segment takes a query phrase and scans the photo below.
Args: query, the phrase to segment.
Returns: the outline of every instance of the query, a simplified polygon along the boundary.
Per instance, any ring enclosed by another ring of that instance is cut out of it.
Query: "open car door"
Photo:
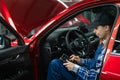
[[[32,74],[31,63],[29,56],[28,50],[29,48],[30,47],[25,45],[23,40],[22,39],[14,30],[10,25],[6,23],[4,19],[1,16],[0,18],[0,80],[33,80]]]

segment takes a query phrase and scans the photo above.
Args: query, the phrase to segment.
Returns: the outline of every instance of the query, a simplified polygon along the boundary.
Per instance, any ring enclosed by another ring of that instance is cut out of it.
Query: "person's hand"
[[[80,57],[73,54],[71,55],[69,60],[73,61],[77,61],[75,62],[80,63],[81,58]]]
[[[72,71],[73,68],[75,64],[67,60],[65,61],[67,62],[62,64],[69,70],[67,71]]]

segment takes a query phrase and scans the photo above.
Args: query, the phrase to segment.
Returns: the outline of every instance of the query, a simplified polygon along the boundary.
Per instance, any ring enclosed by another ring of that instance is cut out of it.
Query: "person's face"
[[[107,35],[108,29],[107,30],[108,26],[97,26],[94,30],[93,32],[97,35],[96,36],[100,38],[101,39],[105,39]]]

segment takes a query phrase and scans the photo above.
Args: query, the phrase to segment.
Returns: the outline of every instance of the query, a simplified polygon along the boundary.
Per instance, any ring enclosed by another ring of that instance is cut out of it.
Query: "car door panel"
[[[24,42],[21,36],[7,23],[6,22],[1,16],[0,19],[0,80],[33,80],[32,64],[30,58],[29,50],[29,46],[24,44]]]
[[[21,78],[25,77],[25,75],[31,75],[29,71],[29,69],[31,66],[29,55],[28,51],[27,50],[28,46],[16,46],[18,47],[13,47],[1,50],[0,51],[0,72],[1,70],[0,75],[0,80],[4,80],[8,79],[9,80],[13,80],[14,77],[15,79],[16,80],[25,80]]]
[[[7,58],[15,55],[19,55],[21,53],[25,52],[26,46],[18,46],[16,47],[11,47],[6,49],[0,50],[0,60],[4,60],[2,59]]]

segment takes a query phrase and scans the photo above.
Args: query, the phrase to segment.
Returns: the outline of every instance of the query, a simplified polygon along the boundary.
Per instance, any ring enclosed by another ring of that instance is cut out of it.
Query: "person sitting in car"
[[[95,21],[92,23],[90,24],[94,27],[94,31],[93,31],[100,40],[102,40],[101,44],[98,45],[97,49],[93,58],[84,58],[84,59],[79,57],[74,54],[71,55],[68,61],[67,59],[66,62],[63,62],[59,59],[54,59],[50,62],[48,70],[47,80],[96,80],[102,66],[102,63],[104,56],[106,48],[106,46],[108,39],[109,38],[111,29],[113,22],[114,19],[113,16],[107,13],[102,12],[98,14],[97,13]],[[70,61],[70,60],[78,62],[77,63],[77,64]]]

